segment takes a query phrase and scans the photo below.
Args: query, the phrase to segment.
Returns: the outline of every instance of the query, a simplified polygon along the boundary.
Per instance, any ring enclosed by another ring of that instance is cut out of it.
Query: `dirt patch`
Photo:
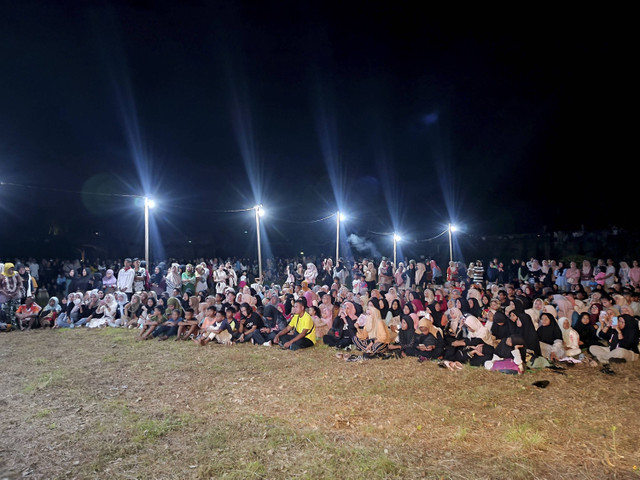
[[[640,454],[637,411],[640,406],[640,367],[636,364],[615,365],[616,375],[609,376],[585,365],[577,365],[560,374],[546,370],[515,377],[469,367],[455,373],[411,359],[350,363],[334,358],[334,351],[322,346],[296,353],[252,345],[198,347],[189,342],[134,342],[134,332],[122,329],[15,332],[1,336],[0,358],[5,366],[0,394],[5,414],[1,423],[0,478],[310,478],[576,479],[639,478]],[[550,380],[544,390],[531,385],[535,380]]]

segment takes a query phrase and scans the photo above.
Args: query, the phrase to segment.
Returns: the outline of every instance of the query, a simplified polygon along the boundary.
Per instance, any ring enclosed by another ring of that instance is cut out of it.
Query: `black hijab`
[[[381,318],[384,319],[386,318],[387,314],[389,311],[389,306],[388,301],[384,298],[380,299],[380,300],[382,304],[382,307],[380,307]]]
[[[536,356],[541,355],[541,352],[539,343],[540,341],[530,315],[529,315],[523,311],[515,311],[516,315],[522,327],[517,327],[517,323],[513,322],[516,328],[514,332],[522,335],[526,349],[532,350]],[[560,333],[560,337],[562,340],[562,334],[556,322],[556,327]]]
[[[540,319],[539,328],[538,326],[537,335],[540,342],[551,345],[557,340],[563,340],[562,332],[558,324],[552,314],[546,313],[542,313]],[[543,316],[544,317],[548,318],[550,322],[548,326],[544,326],[541,321]]]
[[[635,353],[639,353],[638,349],[639,337],[639,326],[637,318],[634,317],[628,314],[623,314],[619,316],[625,320],[625,326],[622,330],[623,339],[619,343],[618,347],[625,348],[631,350]]]
[[[469,308],[469,313],[479,319],[483,318],[482,317],[482,309],[477,299],[473,298],[469,298],[468,300]]]
[[[433,322],[435,326],[441,328],[442,326],[441,321],[442,323],[442,318],[444,313],[442,310],[438,311],[436,309],[435,304],[436,306],[436,301],[433,302],[427,306],[427,310],[431,315],[434,319]]]
[[[407,330],[400,329],[398,333],[399,343],[404,347],[413,346],[415,339],[415,329],[413,320],[410,315],[403,315],[402,318],[407,324]]]
[[[402,309],[401,305],[400,300],[396,299],[394,299],[391,303],[390,309],[389,310],[392,314],[393,317],[401,317],[402,315]],[[397,308],[394,308],[394,304],[395,306],[397,303]]]
[[[511,322],[509,318],[501,311],[495,311],[493,318],[493,323],[491,327],[491,332],[493,336],[497,339],[504,339],[508,337],[511,333],[510,326]]]

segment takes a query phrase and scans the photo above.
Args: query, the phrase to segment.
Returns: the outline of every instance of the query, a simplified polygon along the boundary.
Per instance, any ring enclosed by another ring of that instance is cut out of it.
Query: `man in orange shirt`
[[[30,330],[40,325],[39,324],[38,320],[41,307],[36,304],[32,296],[27,296],[24,304],[19,306],[16,312],[16,317],[20,330],[25,330],[25,322],[27,325],[26,330]]]

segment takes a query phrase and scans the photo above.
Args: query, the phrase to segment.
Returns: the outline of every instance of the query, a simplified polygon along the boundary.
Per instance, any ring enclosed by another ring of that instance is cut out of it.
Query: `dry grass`
[[[310,351],[294,352],[247,345],[228,347],[213,345],[201,348],[189,342],[133,342],[134,333],[123,329],[79,330],[2,334],[0,356],[4,369],[0,398],[4,413],[0,428],[0,478],[102,478],[235,479],[321,478],[537,479],[599,479],[640,478],[633,466],[640,465],[640,444],[637,440],[640,401],[639,364],[614,365],[617,374],[610,377],[584,365],[576,365],[563,376],[547,370],[516,377],[467,367],[455,373],[410,359],[348,363],[334,357],[333,351],[321,345]],[[549,379],[546,390],[531,386],[533,380]]]

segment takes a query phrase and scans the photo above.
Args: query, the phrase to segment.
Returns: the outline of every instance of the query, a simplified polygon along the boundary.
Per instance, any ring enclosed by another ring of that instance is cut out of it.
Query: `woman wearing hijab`
[[[540,349],[543,357],[551,361],[554,361],[564,357],[565,353],[562,331],[552,314],[547,313],[543,313],[540,318],[540,324],[537,333],[539,339]]]
[[[419,320],[419,316],[415,311],[415,309],[412,303],[405,303],[401,310],[402,312],[402,317],[406,316],[410,316],[412,319],[414,326],[418,325]]]
[[[594,356],[603,364],[607,364],[611,361],[634,361],[638,358],[639,328],[637,319],[627,314],[623,314],[618,317],[614,317],[610,315],[603,317],[601,327],[598,331],[597,336],[608,343],[608,347],[604,346],[593,345],[589,348],[589,352]]]
[[[408,295],[409,301],[409,302],[413,304],[414,310],[417,314],[418,313],[424,310],[424,305],[421,298],[420,294],[416,292],[412,291],[410,291]]]
[[[428,282],[426,265],[422,262],[418,262],[416,267],[415,278],[415,285],[423,290],[425,289]]]
[[[445,342],[442,329],[439,328],[434,325],[433,320],[429,315],[425,315],[420,320],[418,324],[418,329],[419,333],[416,338],[416,345],[417,355],[422,359],[434,360],[443,358],[445,348]]]
[[[130,329],[135,328],[139,325],[139,320],[142,314],[142,307],[143,305],[140,299],[140,295],[136,293],[132,295],[130,302],[126,304],[123,310],[124,315],[121,320],[122,320],[122,325]]]
[[[493,319],[491,327],[491,334],[496,340],[495,345],[500,341],[505,339],[511,335],[512,330],[511,326],[511,322],[509,318],[505,313],[498,309],[493,315]]]
[[[587,349],[593,345],[601,345],[600,341],[597,336],[597,327],[591,323],[589,312],[584,312],[579,315],[578,320],[574,328],[579,337],[578,341],[580,348],[585,348]]]
[[[413,322],[413,320],[410,316],[406,315],[401,318],[400,328],[398,332],[398,342],[389,344],[389,350],[397,356],[400,357],[413,356],[417,356],[418,352],[416,348],[416,339],[415,328]]]
[[[98,296],[97,291],[91,291],[85,293],[89,296],[86,302],[80,304],[78,314],[79,320],[75,323],[75,327],[83,326],[90,322],[96,315],[96,311],[99,304],[99,300]]]
[[[575,357],[581,354],[581,351],[579,343],[579,333],[571,327],[571,321],[565,317],[561,317],[558,322],[562,335],[564,350],[564,357]]]
[[[482,310],[479,300],[473,297],[469,297],[471,298],[468,298],[468,314],[469,314],[477,318],[482,318],[483,313]]]
[[[114,327],[114,328],[122,326],[123,324],[122,318],[118,318],[118,304],[113,294],[107,294],[104,299],[101,303],[96,312],[103,314],[103,323],[110,327]]]
[[[590,261],[585,259],[582,264],[582,268],[580,270],[580,282],[582,286],[586,289],[591,287],[591,283],[593,280],[594,274],[594,270],[591,265]]]
[[[441,304],[435,301],[428,305],[426,310],[430,315],[433,320],[433,324],[438,328],[443,328],[442,321],[445,312],[441,308]]]
[[[159,295],[166,291],[167,286],[163,272],[160,266],[156,266],[153,273],[150,277],[150,289],[158,295]],[[152,314],[152,312],[149,313]]]
[[[182,279],[180,269],[180,265],[177,263],[172,263],[172,264],[165,278],[166,288],[166,292],[172,295],[175,289],[182,291]]]
[[[458,280],[458,268],[455,262],[451,261],[450,261],[446,272],[446,276],[447,282],[457,282]]]
[[[473,366],[483,366],[485,362],[492,359],[494,351],[494,340],[490,332],[481,322],[478,318],[472,315],[467,315],[464,320],[467,330],[466,347],[464,350],[465,354],[464,363],[468,360],[468,363]]]
[[[75,288],[80,291],[85,292],[91,290],[90,285],[91,277],[89,271],[86,267],[80,271],[80,275],[76,279],[76,284]]]
[[[444,359],[448,361],[460,361],[463,357],[463,350],[466,345],[464,338],[465,335],[464,330],[464,322],[465,318],[460,309],[454,307],[449,309],[446,313],[448,320],[447,326],[443,329],[445,344]]]
[[[406,281],[407,273],[406,275],[404,264],[400,262],[393,276],[398,289],[402,290],[406,289]]]
[[[56,319],[55,325],[53,327],[54,329],[61,328],[71,328],[74,326],[74,322],[71,319],[70,314],[75,306],[76,293],[72,292],[68,294],[66,304],[61,305],[61,310],[58,315]]]
[[[513,333],[517,333],[523,337],[525,346],[526,347],[522,352],[522,359],[526,361],[526,350],[530,350],[532,353],[534,358],[541,355],[540,345],[536,330],[530,316],[525,311],[523,303],[517,298],[513,302],[513,313],[515,313],[515,318],[510,315],[510,318],[513,322]]]
[[[353,342],[356,348],[362,353],[364,358],[373,358],[386,352],[390,341],[389,329],[382,318],[379,310],[371,300],[367,307],[366,314],[361,315],[356,323],[357,331],[357,335],[353,338]]]
[[[544,311],[545,306],[544,301],[540,298],[533,299],[532,308],[525,309],[525,313],[526,313],[530,316],[536,330],[539,326],[539,322],[540,316]]]
[[[312,287],[316,284],[316,280],[318,276],[318,272],[317,268],[315,264],[311,262],[308,262],[306,268],[304,272],[304,280],[306,280],[309,287]]]
[[[114,273],[113,269],[107,269],[102,279],[102,290],[106,293],[114,293],[116,288],[117,283],[117,279]]]
[[[50,327],[54,327],[56,323],[56,319],[61,312],[62,308],[57,297],[53,296],[49,300],[47,304],[40,312],[39,317],[40,324],[42,328]]]

